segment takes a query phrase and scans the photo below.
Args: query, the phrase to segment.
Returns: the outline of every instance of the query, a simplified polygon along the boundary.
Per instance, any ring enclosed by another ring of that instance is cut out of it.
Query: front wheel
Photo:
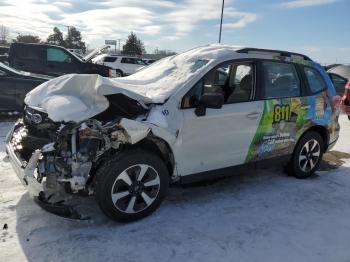
[[[167,193],[169,182],[169,178],[168,171],[163,161],[155,155],[144,151],[125,151],[115,156],[100,167],[96,175],[95,191],[96,199],[101,209],[106,215],[114,220],[121,222],[128,222],[140,219],[149,215],[157,209],[165,197]]]
[[[294,176],[298,178],[306,178],[311,176],[318,168],[322,159],[324,148],[324,142],[322,136],[318,133],[313,131],[309,131],[300,139],[295,149],[291,160],[289,164],[288,169],[289,174]]]

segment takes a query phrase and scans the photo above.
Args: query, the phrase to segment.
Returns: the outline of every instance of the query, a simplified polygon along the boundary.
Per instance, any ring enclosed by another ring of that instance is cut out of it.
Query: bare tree
[[[5,44],[7,43],[8,35],[9,37],[9,32],[8,28],[3,25],[1,25],[0,28],[0,42],[1,44]]]

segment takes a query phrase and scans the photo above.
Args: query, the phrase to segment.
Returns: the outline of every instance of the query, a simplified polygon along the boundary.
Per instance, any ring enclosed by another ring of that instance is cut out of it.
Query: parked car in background
[[[330,64],[325,66],[324,65],[324,69],[327,71],[337,66],[342,65],[340,64]]]
[[[8,58],[9,47],[5,46],[0,46],[0,62],[5,63],[9,63],[7,62]]]
[[[73,53],[62,47],[58,46],[43,44],[12,43],[10,47],[8,61],[10,66],[17,69],[30,72],[55,76],[73,73],[88,74],[98,74],[107,77],[114,77],[116,72],[107,66],[91,63],[91,59],[100,52],[101,52],[109,47],[107,46],[95,50],[82,59],[75,55]]]
[[[338,65],[334,67],[333,67],[327,71],[336,89],[338,94],[342,96],[344,95],[346,90],[350,89],[350,65]]]
[[[148,65],[149,65],[155,62],[157,60],[153,59],[143,59],[145,58],[141,59]]]
[[[26,94],[34,88],[44,82],[52,78],[53,77],[48,76],[35,74],[16,70],[0,62],[0,112],[14,112],[12,111],[22,112],[24,107],[24,99]]]
[[[5,46],[0,46],[0,55],[8,55],[9,49],[9,47]]]
[[[141,219],[155,211],[167,194],[169,182],[190,182],[234,174],[236,169],[272,164],[285,164],[289,174],[299,178],[309,178],[319,167],[323,154],[334,146],[339,136],[338,112],[333,101],[337,98],[334,87],[323,67],[304,55],[282,51],[246,48],[242,49],[221,45],[210,45],[193,49],[178,55],[165,58],[127,77],[109,79],[94,75],[66,75],[42,84],[26,96],[26,111],[24,119],[17,122],[7,137],[7,151],[11,162],[18,176],[40,205],[50,211],[67,216],[77,216],[70,202],[73,193],[94,194],[102,211],[110,218],[125,222]]]
[[[116,77],[120,77],[130,75],[148,65],[140,58],[128,56],[118,55],[100,54],[102,55],[96,56],[93,60],[92,58],[92,62],[98,64],[108,66],[116,70]]]

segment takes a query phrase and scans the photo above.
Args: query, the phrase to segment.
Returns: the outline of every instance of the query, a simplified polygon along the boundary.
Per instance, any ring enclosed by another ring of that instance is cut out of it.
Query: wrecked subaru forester
[[[334,104],[335,89],[322,67],[306,56],[288,52],[247,48],[243,49],[220,45],[211,45],[190,50],[184,53],[163,59],[125,78],[110,79],[95,75],[67,75],[56,78],[39,86],[26,96],[24,117],[17,122],[7,137],[7,152],[15,171],[32,196],[43,208],[60,215],[79,218],[79,214],[71,206],[69,200],[73,194],[94,195],[102,211],[111,218],[118,221],[132,221],[147,216],[158,207],[166,195],[170,182],[189,182],[233,173],[234,167],[253,166],[278,158],[285,164],[289,173],[299,178],[307,178],[318,168],[323,153],[336,143],[339,131],[338,112]]]

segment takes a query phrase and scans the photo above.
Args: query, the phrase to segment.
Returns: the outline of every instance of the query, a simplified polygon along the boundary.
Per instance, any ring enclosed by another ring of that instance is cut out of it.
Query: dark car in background
[[[13,111],[22,112],[24,105],[24,99],[26,94],[34,88],[53,77],[48,76],[35,74],[16,70],[0,62],[0,113],[11,112],[15,112]]]
[[[8,58],[8,62],[11,67],[21,70],[36,73],[54,76],[58,76],[71,73],[92,74],[98,74],[107,77],[115,77],[115,71],[109,67],[91,63],[91,59],[98,53],[103,51],[107,46],[93,51],[82,59],[75,55],[73,53],[62,47],[53,45],[41,44],[13,43],[10,47]]]
[[[348,83],[350,87],[350,65],[338,65],[334,67],[333,67],[327,71],[335,87],[338,94],[339,95],[343,96],[344,94],[345,88]]]
[[[8,58],[9,47],[5,46],[0,46],[0,62],[6,62]]]
[[[0,46],[0,55],[7,55],[9,50],[9,47],[5,46]]]

